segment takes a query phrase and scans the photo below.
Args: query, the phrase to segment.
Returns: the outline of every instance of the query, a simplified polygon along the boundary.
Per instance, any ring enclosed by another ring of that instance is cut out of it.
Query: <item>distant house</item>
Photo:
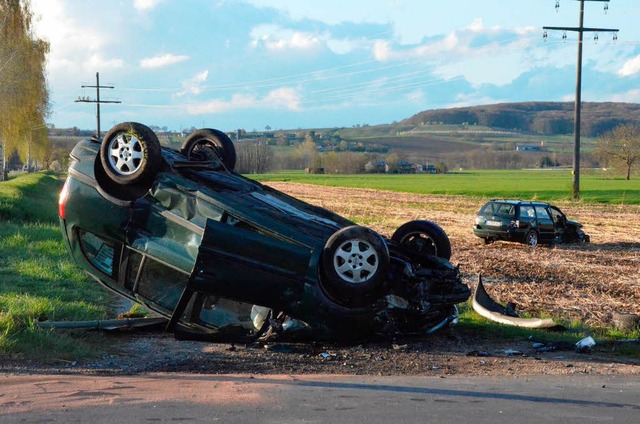
[[[416,169],[414,168],[414,164],[404,161],[399,161],[398,164],[398,173],[404,174],[415,173]]]
[[[383,161],[371,161],[367,163],[366,163],[364,167],[366,172],[373,173],[384,173],[388,172],[388,168],[385,162]]]
[[[516,146],[516,151],[539,151],[541,150],[540,146],[532,146],[528,145],[530,146]]]
[[[428,164],[423,167],[423,172],[430,174],[436,174],[437,172],[435,165],[432,165]]]

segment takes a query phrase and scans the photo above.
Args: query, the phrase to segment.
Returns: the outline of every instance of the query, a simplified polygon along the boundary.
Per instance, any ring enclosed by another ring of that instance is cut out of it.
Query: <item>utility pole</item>
[[[576,82],[576,88],[574,112],[574,144],[573,167],[572,174],[573,178],[572,191],[572,199],[577,201],[580,197],[580,134],[581,112],[581,91],[583,34],[586,32],[595,32],[594,40],[598,41],[598,32],[614,32],[613,40],[616,41],[618,29],[598,28],[592,28],[584,27],[584,5],[585,1],[592,1],[604,3],[605,14],[608,9],[608,4],[610,0],[575,0],[580,2],[579,23],[579,27],[561,27],[543,26],[543,36],[546,41],[548,30],[559,30],[563,31],[563,40],[566,40],[566,31],[578,32],[578,48],[577,59]],[[559,0],[556,0],[555,9],[559,9]]]
[[[87,97],[78,97],[75,102],[96,103],[96,120],[97,124],[96,129],[96,138],[100,140],[100,103],[121,103],[121,101],[113,100],[100,100],[100,88],[104,88],[113,89],[113,86],[101,86],[99,82],[99,74],[100,73],[96,72],[96,85],[82,85],[81,88],[96,88],[96,99],[92,99]]]

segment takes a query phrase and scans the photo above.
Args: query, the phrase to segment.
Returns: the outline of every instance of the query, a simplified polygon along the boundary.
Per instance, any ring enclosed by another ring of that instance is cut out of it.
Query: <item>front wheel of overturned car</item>
[[[160,143],[154,132],[145,125],[134,122],[124,122],[113,127],[108,131],[103,140],[100,151],[100,160],[106,175],[110,180],[119,185],[131,185],[146,184],[153,180],[159,171],[162,159]]]
[[[443,229],[435,223],[427,220],[416,220],[407,222],[398,228],[391,237],[392,240],[404,246],[409,249],[414,253],[421,254],[427,254],[437,256],[449,260],[451,256],[451,246],[449,238]]]
[[[207,161],[220,160],[224,166],[230,171],[234,170],[236,162],[236,151],[232,141],[224,132],[215,129],[205,128],[193,132],[186,138],[182,145],[181,152],[187,159],[197,161]]]
[[[328,240],[324,248],[322,257],[320,281],[323,288],[337,303],[349,307],[361,307],[371,303],[381,291],[385,283],[385,279],[390,260],[388,248],[384,239],[377,233],[365,227],[353,225],[342,229],[333,234]]]
[[[536,230],[531,230],[526,234],[525,238],[525,242],[528,246],[533,248],[537,246],[538,242],[538,234]]]

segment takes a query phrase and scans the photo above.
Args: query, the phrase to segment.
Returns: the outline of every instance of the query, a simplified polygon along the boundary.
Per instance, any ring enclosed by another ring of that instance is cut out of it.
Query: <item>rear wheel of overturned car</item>
[[[437,256],[449,260],[451,256],[451,246],[449,238],[443,229],[435,223],[427,220],[417,220],[407,222],[398,228],[391,237],[392,240],[404,246],[414,253],[422,255],[427,254]]]
[[[100,152],[100,160],[106,174],[110,180],[117,184],[124,185],[132,185],[142,183],[147,183],[153,180],[159,171],[162,158],[159,140],[153,131],[144,125],[134,122],[125,122],[112,127],[103,139]]]
[[[361,307],[371,303],[380,293],[385,283],[385,279],[390,260],[388,248],[384,239],[377,233],[365,227],[359,226],[349,226],[338,231],[329,238],[323,250],[320,281],[324,290],[338,303],[348,307]]]
[[[526,234],[525,239],[525,243],[532,248],[537,246],[538,242],[538,234],[536,230],[531,230]]]
[[[204,128],[206,129],[200,129],[190,134],[185,140],[182,145],[181,152],[187,159],[195,161],[211,161],[220,160],[224,166],[231,171],[235,170],[236,160],[236,151],[232,141],[224,132],[214,129]]]

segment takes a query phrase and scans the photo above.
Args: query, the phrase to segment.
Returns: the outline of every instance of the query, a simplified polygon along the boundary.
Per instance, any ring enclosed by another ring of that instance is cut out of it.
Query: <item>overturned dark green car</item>
[[[62,231],[74,261],[105,286],[167,318],[167,329],[182,337],[216,341],[274,335],[305,338],[350,340],[404,334],[426,334],[457,321],[456,304],[466,301],[471,293],[461,281],[459,269],[450,263],[451,247],[446,233],[431,221],[411,221],[398,228],[390,239],[322,208],[310,205],[235,173],[236,151],[228,135],[214,129],[201,129],[188,136],[179,151],[161,146],[155,133],[142,124],[128,122],[114,126],[101,141],[92,139],[79,142],[72,151],[67,181],[60,196],[59,212]]]

